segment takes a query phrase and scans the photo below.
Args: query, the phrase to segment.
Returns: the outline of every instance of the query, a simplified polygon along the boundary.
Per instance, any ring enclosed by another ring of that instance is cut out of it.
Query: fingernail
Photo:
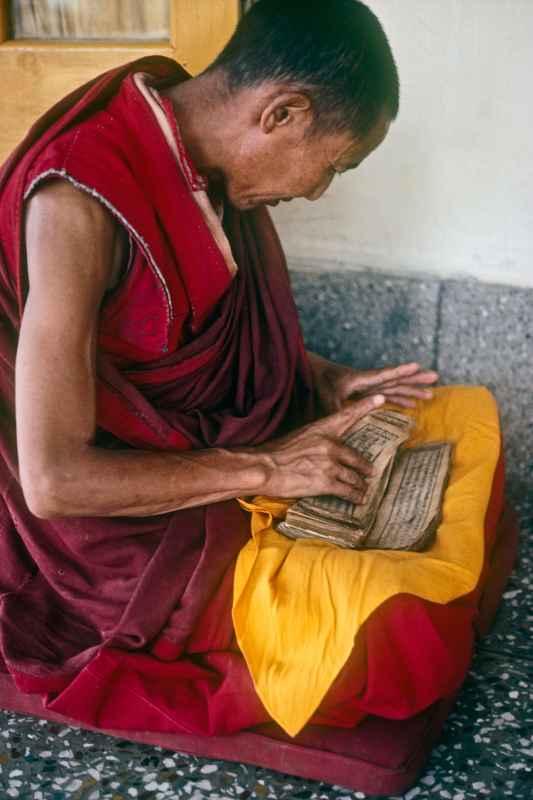
[[[374,405],[380,405],[384,403],[385,401],[385,396],[381,394],[374,396],[373,401],[374,399]]]

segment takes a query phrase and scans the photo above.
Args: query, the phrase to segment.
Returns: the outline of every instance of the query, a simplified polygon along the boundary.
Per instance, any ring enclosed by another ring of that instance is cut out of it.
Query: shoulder
[[[123,236],[119,225],[113,216],[99,200],[65,180],[49,180],[38,188],[26,202],[25,231],[28,276],[31,285],[52,279],[51,273],[62,276],[67,285],[72,280],[88,279],[93,281],[103,292],[115,282],[115,265],[120,261],[123,244]]]
[[[112,215],[97,198],[77,187],[67,180],[52,175],[26,200],[26,233],[36,232],[54,234],[59,229],[63,231],[64,237],[75,238],[81,235],[95,235],[107,237],[112,236],[117,224]]]

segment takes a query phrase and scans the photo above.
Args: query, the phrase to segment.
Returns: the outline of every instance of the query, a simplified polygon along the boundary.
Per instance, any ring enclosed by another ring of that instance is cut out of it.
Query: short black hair
[[[242,18],[230,41],[207,70],[223,69],[229,90],[233,92],[268,82],[287,82],[307,93],[311,100],[315,116],[314,130],[322,132],[349,130],[356,136],[364,136],[375,126],[384,111],[392,120],[397,116],[399,104],[399,83],[397,69],[388,40],[378,19],[366,5],[358,0],[259,0]]]

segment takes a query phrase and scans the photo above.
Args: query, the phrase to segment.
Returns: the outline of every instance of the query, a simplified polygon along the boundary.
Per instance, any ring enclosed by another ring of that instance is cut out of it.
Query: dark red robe
[[[131,78],[136,70],[177,81],[187,77],[173,61],[156,58],[108,73],[75,93],[41,119],[1,171],[1,210],[0,298],[2,313],[0,353],[1,406],[0,515],[1,655],[22,689],[46,692],[54,708],[77,716],[67,698],[73,679],[78,702],[89,702],[96,674],[105,669],[108,681],[110,660],[134,653],[132,664],[142,664],[142,672],[169,675],[181,699],[176,709],[176,726],[201,731],[237,729],[257,718],[257,708],[251,708],[252,718],[216,711],[216,694],[231,670],[242,673],[243,690],[252,690],[244,662],[236,652],[227,652],[219,665],[199,666],[196,661],[179,659],[203,611],[249,535],[249,520],[235,501],[145,518],[37,519],[28,511],[17,476],[13,390],[16,344],[27,289],[22,247],[24,198],[42,182],[59,176],[98,196],[130,232],[133,260],[120,286],[106,297],[102,308],[99,333],[97,445],[165,450],[258,444],[312,415],[311,381],[283,254],[265,208],[241,214],[226,207],[224,225],[240,270],[232,277],[152,112]],[[140,703],[137,720],[142,727],[149,726],[148,703]]]
[[[187,75],[172,61],[154,57],[115,70],[82,87],[52,109],[34,127],[0,172],[0,631],[0,655],[21,690],[42,693],[49,708],[86,723],[112,728],[219,733],[236,731],[268,720],[233,637],[231,621],[232,571],[236,555],[249,536],[249,519],[235,501],[146,518],[90,518],[39,520],[28,511],[17,476],[14,401],[14,363],[27,286],[23,246],[23,199],[43,181],[59,176],[96,195],[129,231],[132,256],[126,276],[102,304],[99,333],[97,446],[165,450],[258,444],[313,417],[312,384],[282,250],[265,208],[241,213],[226,207],[224,225],[239,270],[233,278],[191,194],[198,176],[182,151],[191,173],[180,171],[155,118],[131,78],[139,70],[162,82],[182,81]],[[405,595],[393,598],[373,614],[357,637],[354,653],[315,717],[316,722],[349,726],[369,712],[395,717],[409,716],[458,687],[469,664],[478,591],[443,608]],[[500,471],[486,525],[489,540],[502,506],[502,475]]]

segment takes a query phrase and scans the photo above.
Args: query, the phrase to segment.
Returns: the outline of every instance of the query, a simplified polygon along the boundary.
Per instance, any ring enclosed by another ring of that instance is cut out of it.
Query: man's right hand
[[[267,458],[265,464],[267,472],[263,494],[288,498],[298,498],[311,495],[333,495],[348,501],[360,503],[364,502],[367,485],[365,480],[372,472],[372,465],[352,448],[343,443],[342,436],[362,417],[384,404],[384,395],[374,395],[350,404],[340,411],[302,428],[282,438],[270,442],[255,449],[258,454]]]

